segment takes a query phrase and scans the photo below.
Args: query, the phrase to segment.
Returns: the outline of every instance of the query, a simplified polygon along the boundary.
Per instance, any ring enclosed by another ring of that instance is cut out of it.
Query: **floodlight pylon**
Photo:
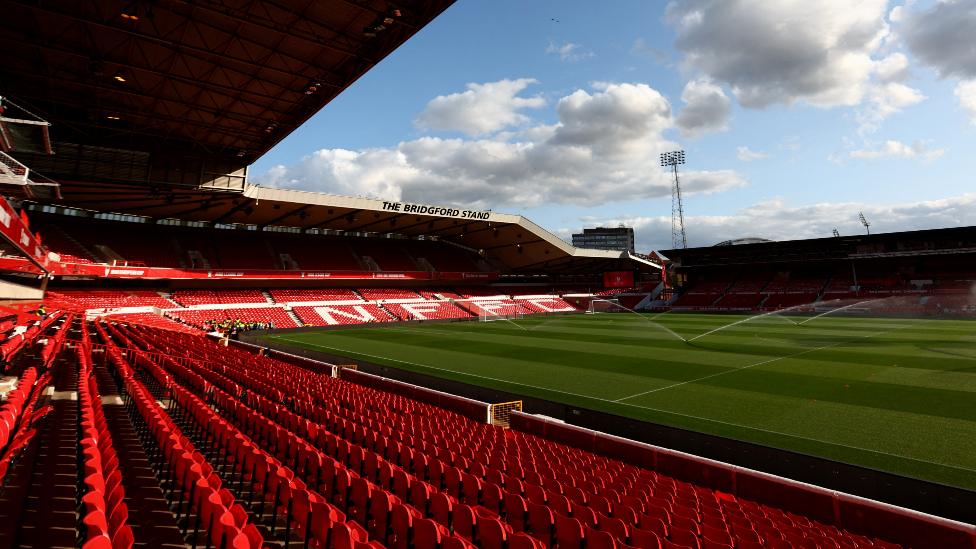
[[[673,175],[672,194],[672,245],[675,249],[680,248],[687,248],[687,238],[684,224],[683,203],[681,193],[680,182],[678,172],[678,164],[685,164],[685,152],[681,150],[662,153],[660,156],[661,167],[671,167]]]

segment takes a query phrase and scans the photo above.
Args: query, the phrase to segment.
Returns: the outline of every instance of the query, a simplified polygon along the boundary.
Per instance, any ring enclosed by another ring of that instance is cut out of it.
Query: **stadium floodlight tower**
[[[863,211],[862,211],[860,212],[859,213],[858,218],[861,223],[865,228],[868,235],[870,235],[870,224],[866,218],[863,213]]]
[[[673,174],[672,197],[672,245],[675,249],[679,248],[687,248],[687,242],[684,224],[683,209],[683,204],[681,194],[680,183],[678,175],[678,165],[685,163],[685,152],[681,150],[662,153],[660,156],[661,167],[671,167]]]

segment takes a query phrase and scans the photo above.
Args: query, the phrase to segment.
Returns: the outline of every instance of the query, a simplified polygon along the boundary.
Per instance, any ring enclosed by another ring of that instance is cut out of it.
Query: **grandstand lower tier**
[[[590,548],[703,549],[821,547],[976,547],[976,528],[827,491],[590,432],[567,436],[568,427],[532,428],[531,416],[514,420],[512,430],[486,423],[485,404],[374,379],[356,382],[331,376],[331,369],[308,361],[282,361],[194,334],[128,322],[86,321],[70,313],[56,312],[37,322],[4,368],[18,379],[0,410],[0,478],[3,488],[0,510],[6,517],[0,536],[2,546],[121,548],[167,539],[185,545],[240,548],[287,547],[462,549],[474,546],[499,549]],[[599,441],[595,452],[572,445],[573,440]]]
[[[451,290],[426,291],[401,288],[365,288],[359,289],[324,288],[310,289],[178,290],[174,291],[141,289],[97,290],[63,289],[48,291],[46,301],[53,307],[92,315],[137,318],[142,322],[165,326],[174,323],[192,328],[211,331],[228,322],[252,324],[276,328],[347,325],[420,320],[465,319],[483,317],[571,312],[577,309],[557,295],[544,293],[532,294],[511,294],[512,289],[482,288],[467,288],[474,293],[463,296]]]

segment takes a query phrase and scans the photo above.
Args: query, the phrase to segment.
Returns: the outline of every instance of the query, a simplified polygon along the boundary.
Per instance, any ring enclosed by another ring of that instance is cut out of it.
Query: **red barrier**
[[[5,198],[0,198],[0,236],[7,240],[10,244],[39,268],[47,272],[49,263],[46,249],[41,245],[40,240],[31,233],[26,222],[26,216],[20,217]]]

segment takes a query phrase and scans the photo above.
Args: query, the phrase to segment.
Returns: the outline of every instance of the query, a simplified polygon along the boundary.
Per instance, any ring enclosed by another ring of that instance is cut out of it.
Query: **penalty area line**
[[[616,399],[612,402],[622,403],[626,400],[643,396],[716,377],[729,374],[779,361],[804,355],[823,350],[848,344],[859,339],[866,339],[915,325],[902,326],[868,334],[840,342],[830,344],[819,347],[765,360],[739,367],[721,371],[716,373],[689,380],[683,381]]]
[[[470,377],[487,380],[549,392],[557,393],[660,413],[732,427],[768,434],[823,444],[830,446],[844,448],[901,459],[913,462],[972,473],[974,469],[920,459],[882,451],[809,437],[758,427],[746,425],[669,410],[645,406],[566,391],[464,372],[377,355],[369,354],[292,339],[279,336],[271,336],[278,339],[315,347],[383,360],[387,360],[434,370]]]

